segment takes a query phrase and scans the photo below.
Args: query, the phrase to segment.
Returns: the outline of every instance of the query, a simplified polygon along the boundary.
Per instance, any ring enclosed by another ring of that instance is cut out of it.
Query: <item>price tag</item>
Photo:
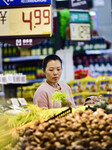
[[[21,75],[20,74],[16,74],[15,77],[15,82],[17,83],[21,83]]]
[[[6,84],[7,83],[7,79],[6,76],[3,75],[2,78],[2,84]]]
[[[27,103],[25,99],[23,98],[18,98],[18,102],[19,101],[21,105],[27,105]]]
[[[13,83],[16,83],[16,78],[14,74],[13,77]]]
[[[10,58],[4,58],[4,62],[10,62]]]
[[[5,9],[0,9],[0,37],[5,36],[14,36],[37,35],[47,35],[51,36],[52,27],[51,26],[51,5],[47,6],[39,7],[19,8]]]
[[[13,75],[12,74],[8,74],[6,75],[7,83],[13,83]]]
[[[71,40],[78,41],[89,41],[91,38],[90,24],[86,24],[85,22],[85,24],[83,23],[77,24],[79,23],[70,23],[70,28]]]
[[[12,98],[10,99],[12,103],[14,106],[18,106],[19,107],[20,106],[17,99],[16,98]]]
[[[26,75],[21,75],[20,80],[21,83],[26,83]]]

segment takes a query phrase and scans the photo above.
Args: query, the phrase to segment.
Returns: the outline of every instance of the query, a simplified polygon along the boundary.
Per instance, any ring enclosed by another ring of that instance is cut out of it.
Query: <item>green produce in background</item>
[[[63,9],[65,10],[61,10],[60,13],[60,34],[62,39],[64,40],[66,37],[66,28],[67,28],[70,17],[70,14],[68,9]]]
[[[38,105],[31,104],[29,104],[26,106],[25,107],[26,112],[24,112],[24,111],[15,116],[14,115],[10,115],[6,114],[7,120],[9,127],[14,128],[19,127],[25,125],[29,123],[31,123],[37,120],[44,121],[54,116],[55,115],[56,115],[67,109],[67,107],[66,107],[51,109],[44,108],[44,109],[37,106]],[[84,111],[86,107],[85,106],[81,106],[83,107],[80,107],[76,109],[77,108],[72,108],[72,112],[74,113],[77,109]]]
[[[7,117],[3,116],[0,116],[0,150],[2,150],[2,148],[9,144],[12,140],[12,134],[10,126],[9,128]]]
[[[25,125],[25,124],[33,122],[37,120],[42,120],[40,121],[47,119],[51,117],[55,114],[55,115],[66,109],[67,108],[53,109],[41,108],[36,105],[32,104],[29,104],[26,106],[25,107],[26,112],[22,112],[15,116],[11,115],[7,115],[8,121],[9,126],[13,128],[19,127]]]

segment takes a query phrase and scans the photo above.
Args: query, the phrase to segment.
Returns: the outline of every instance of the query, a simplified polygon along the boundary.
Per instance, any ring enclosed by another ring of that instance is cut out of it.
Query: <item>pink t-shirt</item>
[[[50,99],[51,95],[57,90],[55,88],[51,86],[46,82],[45,82],[41,84],[36,91],[33,98],[33,103],[38,105],[40,107],[55,108],[61,108],[62,106],[61,101],[56,103],[54,103],[52,104]],[[66,98],[71,102],[73,107],[75,107],[75,104],[73,98],[71,89],[66,83],[60,82],[59,83],[59,84],[61,88],[61,90],[59,91],[64,92],[70,95],[69,96],[69,97]]]

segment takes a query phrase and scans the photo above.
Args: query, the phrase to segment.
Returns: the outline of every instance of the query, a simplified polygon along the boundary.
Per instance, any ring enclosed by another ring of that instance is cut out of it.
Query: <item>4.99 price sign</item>
[[[51,25],[51,5],[43,7],[34,7],[22,8],[4,9],[0,9],[0,37],[11,36],[15,36],[36,35],[47,35],[51,36],[52,32]]]

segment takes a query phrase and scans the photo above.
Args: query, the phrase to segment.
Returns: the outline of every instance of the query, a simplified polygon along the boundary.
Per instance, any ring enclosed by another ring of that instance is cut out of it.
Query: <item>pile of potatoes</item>
[[[24,132],[20,135],[19,140],[19,141],[14,148],[14,150],[74,150],[78,150],[82,149],[86,150],[91,149],[112,149],[112,114],[108,114],[104,113],[104,110],[99,108],[94,112],[90,110],[88,110],[84,112],[80,110],[78,110],[74,113],[68,115],[68,116],[61,118],[57,118],[53,120],[49,120],[48,122],[44,122],[36,121],[33,126],[34,127],[29,127],[25,128]]]

